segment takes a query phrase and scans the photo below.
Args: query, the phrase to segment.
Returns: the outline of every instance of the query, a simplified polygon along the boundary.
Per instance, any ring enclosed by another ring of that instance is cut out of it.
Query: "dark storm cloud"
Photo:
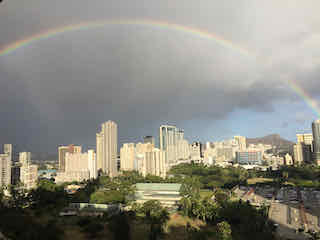
[[[57,144],[77,143],[95,146],[95,134],[101,122],[111,119],[119,123],[119,136],[121,142],[135,140],[143,135],[151,134],[156,135],[160,123],[174,123],[183,126],[185,121],[203,122],[226,118],[232,112],[239,109],[249,109],[258,112],[273,111],[273,105],[292,96],[285,80],[295,80],[314,96],[318,95],[319,77],[319,18],[311,4],[300,5],[300,1],[292,1],[298,6],[288,8],[277,1],[271,1],[263,7],[250,1],[223,3],[219,1],[189,1],[138,1],[111,1],[107,3],[100,1],[47,1],[31,0],[26,4],[13,0],[0,7],[0,46],[44,30],[62,25],[97,19],[121,19],[125,18],[140,19],[149,18],[203,28],[221,35],[239,45],[248,48],[252,56],[244,56],[234,48],[225,48],[214,42],[171,30],[137,26],[107,26],[103,28],[68,33],[21,48],[11,55],[0,57],[0,94],[1,112],[0,142],[8,141],[39,146],[44,149],[52,151]]]

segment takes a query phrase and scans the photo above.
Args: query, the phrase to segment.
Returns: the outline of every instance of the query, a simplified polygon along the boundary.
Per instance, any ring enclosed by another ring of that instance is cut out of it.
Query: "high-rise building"
[[[163,126],[160,126],[159,138],[160,150],[164,151],[165,153],[165,160],[167,165],[169,165],[173,164],[177,162],[179,156],[178,149],[178,144],[179,140],[183,140],[184,138],[184,131],[175,127],[176,126],[165,125],[161,125]]]
[[[153,148],[153,150],[151,151],[145,152],[142,159],[142,164],[141,164],[139,169],[137,170],[144,176],[145,176],[149,174],[159,176],[165,179],[166,175],[166,174],[165,153],[157,148]]]
[[[239,147],[240,152],[241,151],[245,151],[246,149],[246,137],[240,136],[234,136],[234,138],[237,143]]]
[[[97,164],[96,155],[94,151],[95,150],[90,149],[89,151],[88,149],[88,167],[90,175],[90,178],[96,179],[97,177]]]
[[[100,170],[105,174],[110,175],[108,176],[113,177],[117,175],[117,142],[118,140],[117,125],[114,121],[109,121],[104,123],[101,126],[101,132],[97,134],[97,147],[97,164],[98,170]]]
[[[20,182],[23,184],[24,188],[29,189],[35,188],[37,186],[38,172],[38,166],[36,165],[29,164],[25,164],[21,166],[20,171]]]
[[[152,136],[146,136],[143,138],[144,142],[145,143],[149,143],[153,145],[155,148],[155,138]]]
[[[303,143],[307,145],[312,145],[313,143],[313,137],[312,133],[306,133],[302,134],[296,134],[297,139],[297,143]]]
[[[7,186],[11,184],[11,173],[12,155],[12,145],[10,144],[4,144],[4,154],[0,154],[0,187],[5,186]]]
[[[135,170],[135,168],[136,162],[135,164],[136,158],[136,148],[134,143],[125,143],[120,150],[120,169],[123,171],[131,171]],[[153,147],[152,143],[148,143],[151,144]]]
[[[11,162],[13,159],[12,160],[13,151],[12,144],[4,144],[4,154],[7,154],[9,157]]]
[[[88,171],[88,153],[66,153],[65,159],[66,161],[65,168],[65,172],[80,171]]]
[[[19,161],[21,164],[22,165],[30,165],[31,163],[31,152],[20,152],[19,155]]]
[[[17,185],[20,181],[20,176],[21,164],[19,163],[14,163],[11,168],[11,185]]]
[[[29,152],[21,152],[19,153],[20,173],[20,182],[23,184],[24,188],[28,189],[35,188],[37,184],[38,174],[38,166],[36,165],[32,165],[31,162],[31,153]]]
[[[294,163],[295,165],[299,165],[303,163],[311,163],[312,158],[311,145],[307,145],[303,143],[298,143],[294,145],[293,149],[293,153]]]
[[[55,180],[57,183],[66,182],[78,181],[79,182],[84,180],[93,179],[97,178],[97,168],[96,155],[94,151],[95,150],[88,150],[88,152],[84,153],[66,153],[65,161],[66,159],[65,171],[61,171],[57,173]]]
[[[313,143],[313,158],[314,162],[318,165],[320,165],[320,118],[319,120],[315,120],[312,124]]]
[[[66,163],[65,161],[66,153],[81,153],[82,151],[82,147],[80,146],[76,146],[72,144],[68,146],[62,146],[58,147],[59,166],[59,168],[60,171],[65,171],[65,167]]]

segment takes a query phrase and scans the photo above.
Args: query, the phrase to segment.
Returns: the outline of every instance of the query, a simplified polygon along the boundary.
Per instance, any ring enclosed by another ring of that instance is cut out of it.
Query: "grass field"
[[[247,179],[247,183],[250,185],[253,185],[257,183],[268,183],[273,182],[273,179],[269,178],[250,178],[252,179]]]

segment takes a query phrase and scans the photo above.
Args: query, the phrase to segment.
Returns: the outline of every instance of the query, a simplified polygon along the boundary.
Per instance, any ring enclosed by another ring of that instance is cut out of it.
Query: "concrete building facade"
[[[136,148],[134,143],[125,143],[120,150],[120,169],[123,171],[131,171],[135,170],[136,166]]]
[[[312,124],[313,144],[313,160],[319,167],[320,163],[320,119],[315,121]]]
[[[81,153],[82,151],[82,147],[80,146],[76,146],[72,144],[68,146],[59,146],[58,149],[59,167],[59,171],[65,171],[65,170],[66,161],[65,163],[66,153]]]
[[[111,121],[107,121],[101,125],[101,132],[96,135],[97,139],[96,148],[97,146],[97,164],[98,170],[100,170],[105,174],[111,177],[113,177],[117,175],[117,159],[118,155],[117,153],[118,131],[117,125],[115,122]]]
[[[237,163],[239,163],[241,165],[261,165],[262,163],[262,155],[260,151],[243,151],[241,152],[237,152],[236,155]]]
[[[11,174],[12,156],[12,145],[10,144],[4,144],[4,153],[2,154],[0,154],[0,187],[2,187],[7,186],[11,184]]]
[[[184,131],[174,126],[166,125],[161,125],[159,131],[159,140],[160,150],[164,151],[165,153],[165,161],[168,166],[171,164],[175,164],[178,160],[179,155],[178,150],[178,141],[184,139]]]
[[[237,143],[239,147],[239,151],[245,151],[247,147],[246,144],[246,137],[240,136],[234,136],[234,138]]]

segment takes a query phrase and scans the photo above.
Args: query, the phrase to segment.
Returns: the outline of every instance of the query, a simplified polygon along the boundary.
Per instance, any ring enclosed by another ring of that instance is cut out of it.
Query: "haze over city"
[[[32,0],[25,2],[11,0],[1,3],[0,12],[0,116],[0,143],[14,143],[29,151],[56,152],[57,145],[73,143],[91,147],[95,146],[95,135],[101,123],[111,119],[119,124],[119,143],[141,140],[144,135],[157,136],[160,124],[174,124],[185,130],[187,139],[206,141],[221,140],[237,135],[253,137],[276,133],[292,141],[298,131],[311,131],[310,123],[319,117],[319,84],[320,34],[319,1],[226,1],[141,1],[137,2],[129,1],[46,1]]]

